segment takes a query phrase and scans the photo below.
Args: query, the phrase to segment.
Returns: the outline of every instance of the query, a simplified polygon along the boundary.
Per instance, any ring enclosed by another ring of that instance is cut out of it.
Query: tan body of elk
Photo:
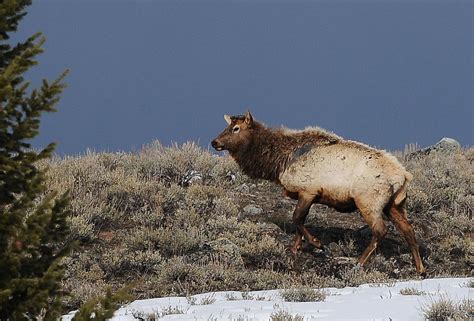
[[[405,208],[406,195],[408,183],[412,180],[412,176],[398,161],[395,157],[386,152],[375,149],[361,143],[345,140],[340,137],[319,128],[309,128],[299,131],[284,129],[270,129],[253,119],[249,111],[246,115],[236,116],[224,116],[228,126],[211,144],[217,151],[226,150],[238,164],[244,173],[253,178],[270,180],[284,187],[285,195],[298,201],[293,216],[293,220],[297,228],[296,236],[292,251],[295,256],[302,244],[302,237],[312,245],[322,249],[322,243],[308,231],[304,224],[307,215],[312,204],[316,203],[325,204],[341,212],[351,212],[358,209],[372,231],[372,240],[359,259],[359,264],[364,264],[386,234],[387,229],[383,219],[384,214],[392,221],[404,237],[410,247],[417,270],[420,274],[425,274],[413,228],[408,221]]]

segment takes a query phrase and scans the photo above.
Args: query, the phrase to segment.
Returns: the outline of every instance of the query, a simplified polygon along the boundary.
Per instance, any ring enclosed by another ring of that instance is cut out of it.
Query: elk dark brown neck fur
[[[293,131],[286,129],[271,129],[258,122],[253,122],[251,130],[252,130],[251,141],[246,150],[241,150],[229,153],[239,165],[244,173],[253,178],[265,179],[274,182],[279,183],[279,175],[291,164],[293,160],[312,148],[319,146],[337,143],[341,139],[335,135],[316,128],[310,128],[303,131]]]

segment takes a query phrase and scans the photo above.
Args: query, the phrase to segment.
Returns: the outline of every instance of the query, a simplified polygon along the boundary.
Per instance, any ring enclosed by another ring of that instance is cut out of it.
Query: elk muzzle
[[[224,145],[216,139],[214,139],[211,143],[212,147],[216,150],[218,151],[222,151],[224,149]]]

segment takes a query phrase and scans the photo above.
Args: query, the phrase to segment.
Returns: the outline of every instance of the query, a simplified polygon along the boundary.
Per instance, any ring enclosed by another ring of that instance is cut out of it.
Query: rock
[[[327,245],[327,246],[331,252],[335,256],[341,256],[341,258],[344,254],[340,247],[337,243],[333,242],[332,242]]]
[[[343,265],[347,265],[358,266],[358,262],[357,258],[349,257],[333,257],[333,260],[338,264]]]
[[[263,213],[263,209],[262,208],[252,204],[249,204],[243,208],[243,211],[248,214],[255,215],[257,215]]]
[[[235,182],[236,180],[236,175],[230,171],[229,170],[226,174],[226,179],[232,182]]]
[[[248,185],[244,183],[245,184],[240,185],[237,189],[239,192],[247,194],[250,192],[250,189]]]
[[[186,173],[186,175],[182,178],[181,182],[181,186],[185,186],[185,187],[193,184],[194,183],[201,182],[202,180],[202,174],[197,171],[193,170],[191,170]]]
[[[257,226],[269,233],[280,233],[282,232],[281,228],[277,225],[273,223],[269,223],[266,222],[262,223],[257,223]]]
[[[447,153],[446,154],[455,152],[460,150],[461,146],[459,142],[451,138],[444,137],[437,143],[433,145],[419,150],[411,153],[407,155],[407,158],[410,159],[430,154],[433,152]]]

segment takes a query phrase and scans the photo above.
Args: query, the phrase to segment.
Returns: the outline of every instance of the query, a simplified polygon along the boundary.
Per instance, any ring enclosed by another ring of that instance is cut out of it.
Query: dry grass
[[[270,317],[270,321],[302,321],[304,320],[303,316],[297,314],[293,315],[288,312],[289,311],[283,310],[280,310],[273,312]]]
[[[164,308],[159,311],[155,311],[150,313],[146,313],[139,311],[132,311],[132,315],[135,319],[139,320],[150,321],[154,321],[158,320],[163,317],[169,315],[174,315],[185,314],[187,313],[187,309],[185,309],[180,306],[169,306]]]
[[[403,295],[426,295],[427,293],[425,291],[419,290],[416,288],[412,287],[408,287],[400,290],[399,293]]]
[[[465,299],[461,301],[457,302],[453,300],[446,296],[442,296],[440,299],[431,301],[431,304],[422,308],[423,314],[426,320],[433,321],[455,321],[472,320],[474,317],[474,308],[473,301],[469,299]]]
[[[318,302],[326,300],[326,293],[322,290],[318,289],[314,289],[304,286],[302,287],[286,289],[279,292],[281,296],[286,302]]]
[[[107,287],[118,288],[133,281],[135,298],[175,295],[189,296],[198,293],[225,290],[244,291],[306,286],[312,288],[353,285],[369,282],[382,283],[390,280],[416,276],[409,252],[404,241],[392,227],[379,252],[364,269],[354,268],[355,259],[360,255],[370,238],[358,214],[340,214],[319,204],[312,208],[306,225],[334,252],[332,257],[326,257],[308,247],[294,260],[287,248],[293,240],[294,227],[290,220],[295,203],[281,198],[281,189],[267,182],[250,180],[242,174],[231,159],[214,155],[190,142],[181,146],[164,147],[156,141],[137,153],[102,153],[88,152],[81,156],[54,159],[47,163],[50,188],[61,191],[70,190],[73,199],[70,221],[74,238],[82,245],[65,260],[66,276],[63,288],[71,293],[66,303],[68,309],[76,308],[83,301],[103,292]],[[430,154],[424,158],[407,160],[406,165],[415,178],[409,190],[408,211],[422,248],[429,275],[469,275],[474,259],[472,210],[474,203],[474,192],[472,184],[474,152],[473,148],[451,155]],[[253,215],[242,210],[250,204],[263,208],[262,214]]]

